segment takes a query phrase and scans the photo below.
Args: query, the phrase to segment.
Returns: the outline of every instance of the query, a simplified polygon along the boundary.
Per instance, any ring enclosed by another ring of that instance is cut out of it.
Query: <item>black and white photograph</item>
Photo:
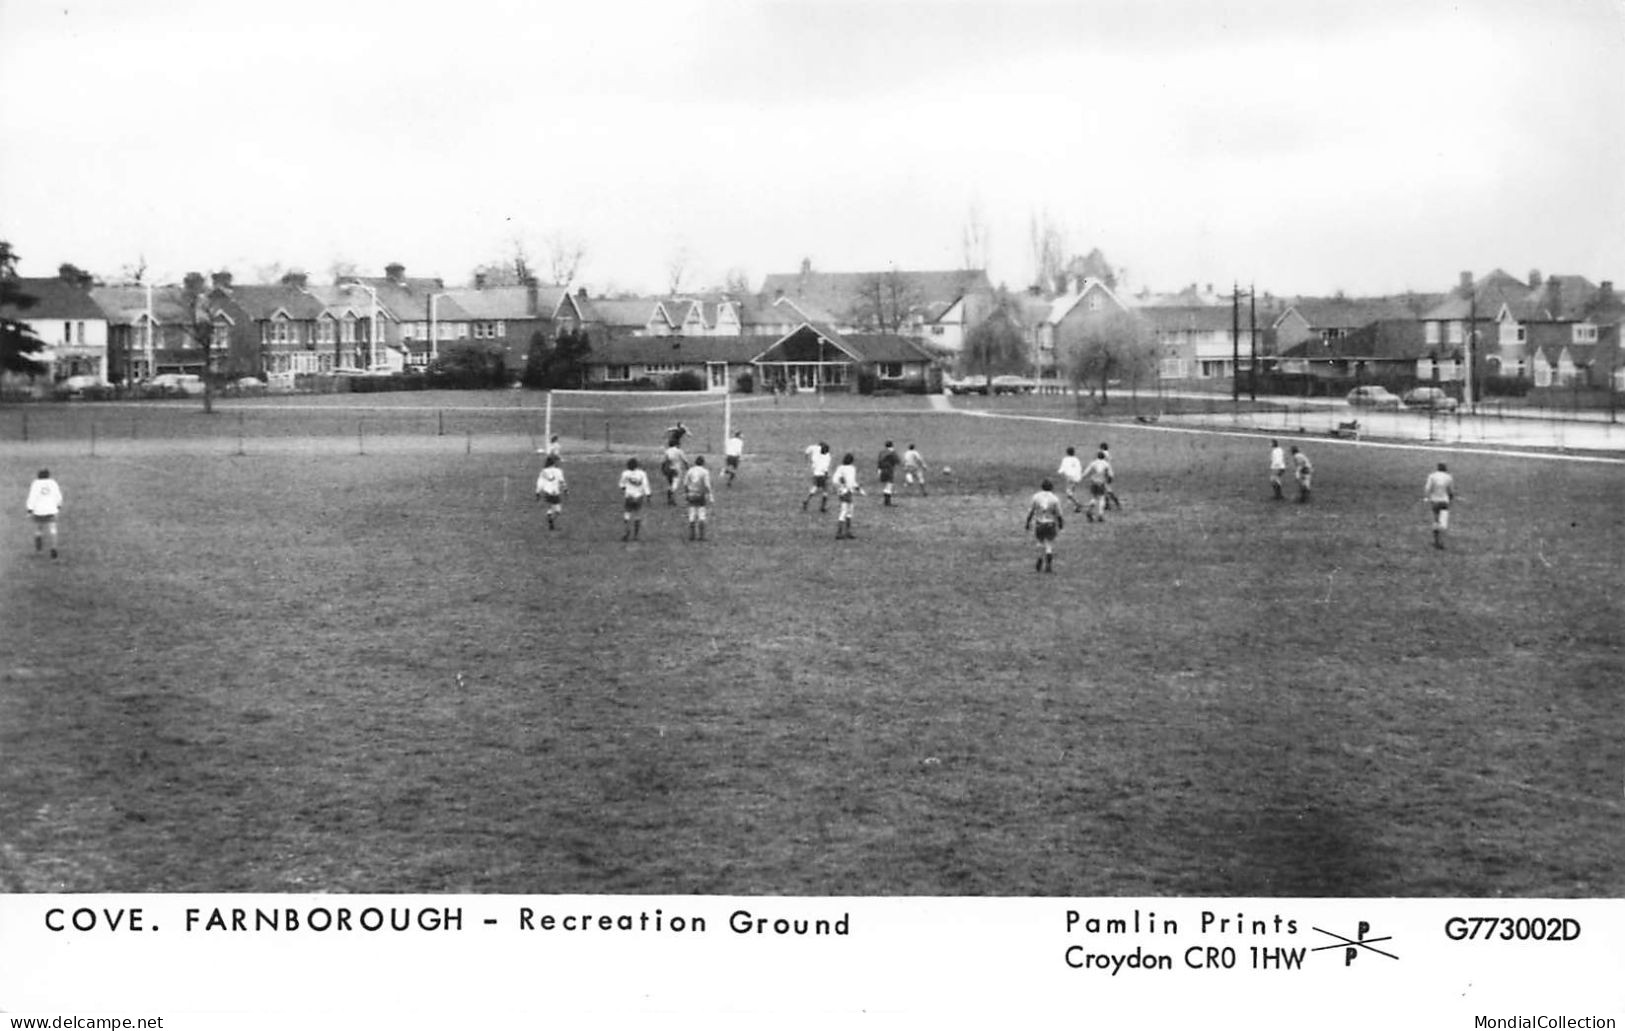
[[[958,1018],[1062,1019],[1159,1026],[1346,1027],[1617,1027],[1625,994],[1595,975],[1625,965],[1625,16],[1619,0],[1216,0],[682,0],[626,3],[0,0],[0,488],[14,506],[0,533],[0,1013],[79,1027],[441,1026],[480,1014],[664,1026],[954,1026]],[[271,971],[278,998],[243,993]]]

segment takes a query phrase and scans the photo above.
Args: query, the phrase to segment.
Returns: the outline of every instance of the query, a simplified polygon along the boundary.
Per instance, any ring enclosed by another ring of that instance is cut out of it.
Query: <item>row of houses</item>
[[[8,315],[26,321],[46,345],[51,380],[82,374],[124,383],[171,371],[259,377],[290,383],[296,375],[419,370],[461,347],[497,353],[516,377],[534,345],[581,333],[589,342],[586,385],[657,384],[689,372],[711,390],[734,389],[747,374],[766,387],[850,389],[867,372],[878,387],[933,388],[939,371],[961,363],[973,328],[1003,320],[1023,343],[1020,373],[1056,376],[1082,341],[1110,320],[1130,319],[1150,352],[1145,374],[1155,381],[1180,384],[1225,381],[1254,368],[1334,379],[1407,379],[1452,383],[1472,376],[1519,378],[1538,386],[1625,386],[1619,355],[1624,308],[1608,280],[1596,285],[1580,276],[1514,277],[1498,269],[1477,279],[1466,272],[1450,293],[1372,299],[1240,297],[1191,288],[1173,296],[1122,296],[1106,278],[1073,276],[1055,296],[995,289],[983,270],[818,272],[805,261],[796,273],[768,275],[756,294],[591,298],[586,291],[534,283],[447,288],[440,278],[409,277],[401,264],[388,265],[382,277],[346,277],[322,286],[295,272],[272,284],[237,284],[229,272],[190,276],[180,285],[101,285],[71,265],[49,279],[16,279],[16,288],[35,302]],[[211,327],[206,359],[190,309],[200,305]]]

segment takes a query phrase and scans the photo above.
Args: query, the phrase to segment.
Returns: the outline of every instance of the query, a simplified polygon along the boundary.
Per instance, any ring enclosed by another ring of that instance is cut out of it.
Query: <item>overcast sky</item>
[[[1448,289],[1462,269],[1625,277],[1625,15],[1621,0],[1330,0],[1086,0],[1063,4],[960,2],[614,2],[254,0],[0,0],[0,237],[13,243],[25,275],[50,275],[65,260],[110,278],[143,258],[158,278],[225,268],[247,281],[274,265],[303,268],[324,281],[336,260],[378,275],[389,261],[460,284],[477,264],[511,256],[517,239],[540,265],[555,233],[580,238],[588,251],[581,278],[593,288],[663,289],[673,255],[686,254],[685,287],[714,285],[735,266],[751,276],[795,270],[804,256],[821,270],[961,267],[967,221],[986,222],[993,280],[1023,286],[1032,276],[1030,229],[1035,216],[1060,226],[1077,252],[1099,246],[1136,289],[1237,281],[1281,294]]]

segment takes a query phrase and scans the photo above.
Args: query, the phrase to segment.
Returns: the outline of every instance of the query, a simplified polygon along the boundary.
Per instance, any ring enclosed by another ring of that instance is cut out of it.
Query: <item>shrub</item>
[[[1484,396],[1508,397],[1525,397],[1532,387],[1532,380],[1521,376],[1510,376],[1495,374],[1483,377],[1481,389]]]
[[[878,377],[872,369],[862,368],[857,373],[857,392],[862,395],[874,395],[878,382]]]
[[[746,394],[754,393],[754,378],[752,373],[748,372],[743,372],[737,377],[736,384],[738,392]]]
[[[684,370],[670,377],[666,382],[666,389],[674,391],[701,391],[705,389],[705,380],[700,374],[691,370]]]

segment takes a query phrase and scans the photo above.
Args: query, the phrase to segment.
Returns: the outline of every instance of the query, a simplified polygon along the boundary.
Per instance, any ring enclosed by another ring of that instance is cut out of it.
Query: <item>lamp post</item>
[[[437,323],[436,302],[440,299],[450,295],[441,291],[441,293],[431,293],[428,298],[429,345],[430,349],[429,354],[431,363],[438,358],[437,342]]]
[[[371,301],[371,310],[369,336],[367,352],[366,371],[371,371],[376,361],[377,347],[377,338],[379,326],[379,305],[377,292],[375,288],[367,284],[359,282],[352,282],[344,284],[345,289],[357,288],[365,290],[369,294]]]

